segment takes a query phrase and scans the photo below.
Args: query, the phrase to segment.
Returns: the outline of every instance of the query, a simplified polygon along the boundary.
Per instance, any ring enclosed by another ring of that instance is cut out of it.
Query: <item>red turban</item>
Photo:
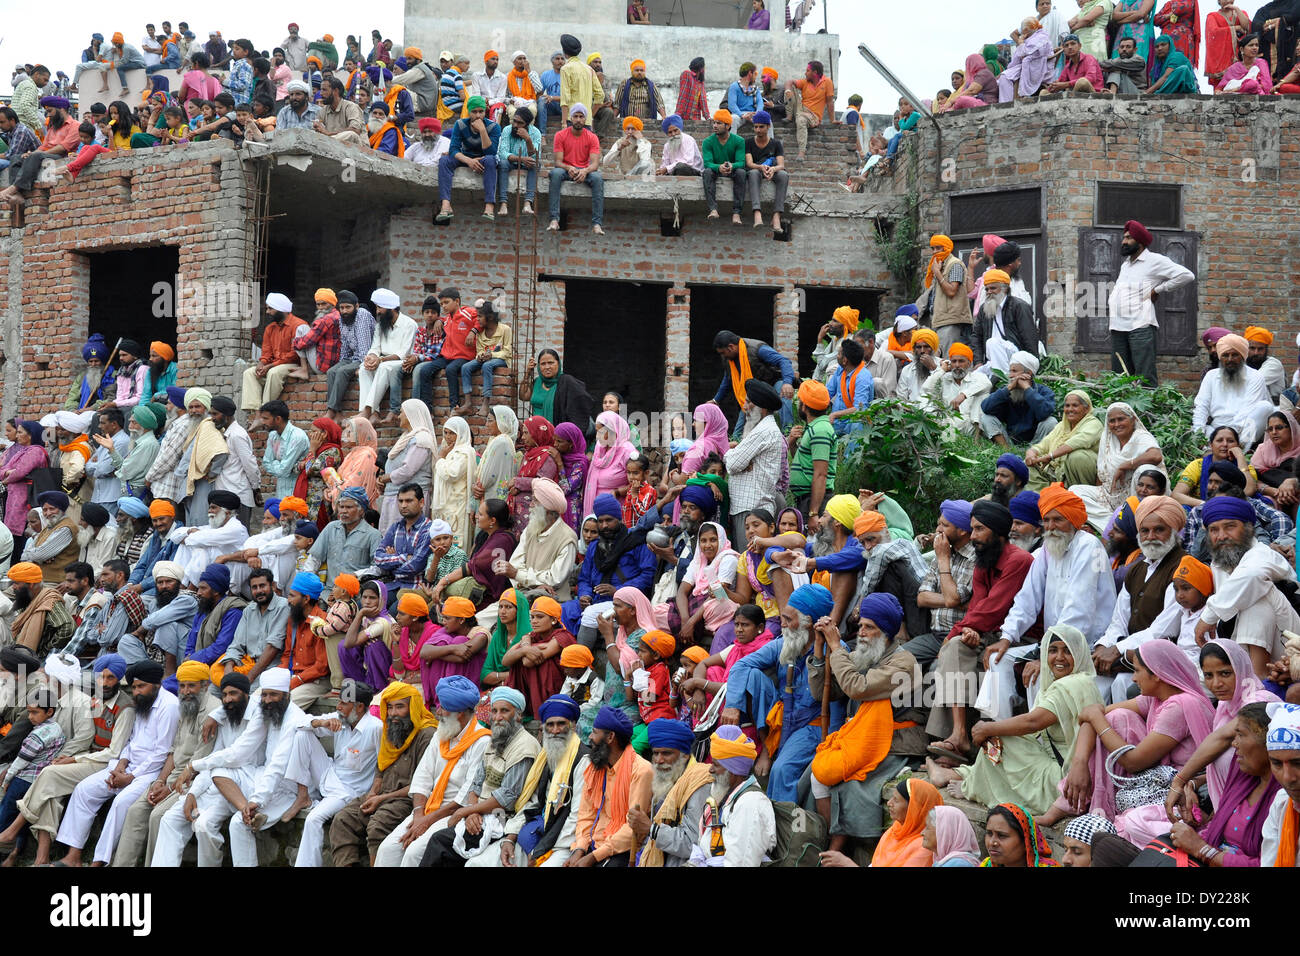
[[[1142,224],[1136,220],[1129,220],[1125,225],[1125,231],[1135,240],[1145,247],[1150,247],[1153,241],[1153,237],[1147,228]]]

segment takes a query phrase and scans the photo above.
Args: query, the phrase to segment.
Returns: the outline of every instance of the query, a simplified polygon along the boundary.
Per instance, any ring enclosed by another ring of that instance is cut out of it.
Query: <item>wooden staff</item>
[[[95,396],[104,386],[105,379],[106,379],[119,350],[123,337],[119,337],[108,359],[104,365],[104,371],[98,386],[90,392],[89,400],[93,402]],[[82,406],[77,413],[83,412],[91,406],[88,404]]]
[[[829,714],[832,676],[829,664],[829,648],[819,630],[815,639],[814,656],[817,652],[817,645],[821,645],[823,653],[823,688],[821,698],[821,710],[820,717],[824,740],[829,734]]]

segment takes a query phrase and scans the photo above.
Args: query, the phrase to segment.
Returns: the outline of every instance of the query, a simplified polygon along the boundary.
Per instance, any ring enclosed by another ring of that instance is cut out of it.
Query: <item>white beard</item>
[[[216,515],[210,515],[208,521],[209,527],[214,529],[222,527],[228,519],[230,514],[226,509],[218,508]]]
[[[967,368],[959,368],[955,367],[950,370],[950,375],[953,381],[960,383],[967,376],[968,370]]]
[[[1049,531],[1045,530],[1042,535],[1043,547],[1053,561],[1059,561],[1063,559],[1070,544],[1077,532]]]
[[[710,794],[710,799],[714,802],[715,806],[720,807],[729,794],[731,789],[730,776],[726,773],[715,775],[713,781]]]
[[[456,737],[460,732],[462,728],[458,718],[448,716],[441,720],[436,729],[436,737],[438,741],[449,741]]]
[[[556,735],[543,732],[543,743],[549,770],[554,772],[568,745],[572,731]]]
[[[782,648],[780,654],[780,663],[782,667],[787,667],[797,662],[806,652],[810,642],[812,621],[808,616],[800,613],[800,622],[798,628],[787,628],[783,630],[782,639]]]
[[[889,643],[888,638],[882,637],[867,640],[859,639],[856,647],[850,654],[851,661],[858,672],[865,674],[875,666],[884,656]]]
[[[77,539],[79,546],[86,547],[92,539],[95,533],[92,528],[86,527],[78,530]]]
[[[1034,535],[1023,536],[1012,533],[1009,537],[1010,542],[1026,551],[1031,551],[1040,539],[1040,536]]]
[[[1171,534],[1170,539],[1164,543],[1155,539],[1145,542],[1139,540],[1139,547],[1144,557],[1153,565],[1159,564],[1174,548],[1178,543],[1177,539]]]
[[[677,758],[672,765],[667,768],[662,768],[657,764],[653,765],[652,794],[654,806],[659,806],[686,769],[688,758],[685,754]]]

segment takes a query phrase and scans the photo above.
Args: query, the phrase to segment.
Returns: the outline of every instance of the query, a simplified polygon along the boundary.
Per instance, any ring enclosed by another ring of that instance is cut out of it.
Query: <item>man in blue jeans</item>
[[[477,310],[482,329],[476,337],[477,357],[461,366],[461,389],[467,407],[472,394],[472,379],[474,372],[482,371],[482,393],[485,412],[490,406],[496,370],[506,368],[512,356],[512,328],[499,322],[499,316],[491,301],[481,300]]]
[[[439,224],[448,224],[453,218],[451,195],[453,175],[458,167],[467,166],[482,176],[485,199],[483,218],[493,222],[497,183],[497,155],[501,133],[500,125],[486,118],[487,104],[483,96],[471,96],[468,102],[468,116],[457,120],[452,128],[448,153],[439,160],[439,194],[441,209],[434,221]]]
[[[601,159],[600,139],[586,126],[589,117],[586,105],[578,101],[571,106],[569,111],[570,125],[555,135],[553,149],[556,166],[551,170],[549,178],[550,231],[558,231],[561,202],[561,189],[564,182],[584,183],[591,188],[593,234],[603,235],[603,180],[598,170]]]

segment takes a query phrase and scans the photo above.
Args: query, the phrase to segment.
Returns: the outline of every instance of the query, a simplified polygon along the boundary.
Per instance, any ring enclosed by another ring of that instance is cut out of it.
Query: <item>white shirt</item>
[[[400,312],[391,330],[385,331],[377,318],[371,346],[367,354],[382,357],[386,355],[396,355],[404,357],[410,354],[418,326],[414,320]]]
[[[1257,371],[1263,378],[1270,397],[1270,401],[1276,404],[1282,391],[1287,387],[1285,370],[1280,360],[1272,356],[1268,356]]]
[[[899,370],[896,358],[885,349],[876,348],[870,361],[866,363],[873,380],[873,393],[875,399],[888,398],[894,397],[897,391]],[[838,374],[834,369],[831,374]]]
[[[452,769],[444,794],[442,806],[453,803],[463,806],[467,804],[471,791],[471,784],[491,743],[490,735],[484,735],[467,749]],[[447,762],[442,758],[440,742],[436,738],[430,742],[414,772],[409,787],[409,793],[413,798],[420,797],[420,807],[431,794]],[[472,715],[470,721],[451,742],[452,747],[457,745],[474,724]]]
[[[176,527],[169,534],[167,539],[178,543],[174,560],[185,570],[185,579],[182,584],[196,587],[205,568],[219,556],[233,552],[249,537],[247,530],[239,520],[232,516],[220,528],[202,527]]]
[[[1232,618],[1263,603],[1272,611],[1272,621],[1262,629],[1237,626],[1232,637],[1238,644],[1264,647],[1274,661],[1280,657],[1282,645],[1281,629],[1300,630],[1300,617],[1274,585],[1278,581],[1296,580],[1294,568],[1280,553],[1256,540],[1232,572],[1211,564],[1215,592],[1207,601],[1202,613],[1202,620],[1213,625]]]
[[[257,716],[264,729],[266,761],[258,778],[254,792],[247,799],[263,806],[279,786],[287,770],[292,751],[293,738],[299,729],[310,723],[311,717],[291,701],[278,727],[261,718],[260,707]]]
[[[1201,619],[1203,609],[1195,611],[1188,611],[1167,596],[1168,603],[1148,628],[1133,633],[1129,637],[1118,642],[1121,653],[1138,648],[1152,640],[1160,639],[1175,640],[1177,645],[1188,657],[1193,664],[1199,667],[1199,654],[1200,648],[1195,639],[1196,628]]]
[[[349,726],[345,718],[337,712],[310,719],[339,719],[344,725],[337,733],[325,727],[311,727],[309,723],[301,726],[299,732],[310,732],[321,738],[333,736],[333,759],[319,787],[323,797],[334,796],[350,800],[366,792],[373,782],[377,771],[380,742],[383,732],[383,723],[367,710],[355,727]]]
[[[1067,624],[1080,630],[1091,645],[1099,638],[1112,616],[1116,599],[1113,575],[1104,547],[1098,539],[1085,531],[1078,531],[1072,539],[1061,562],[1052,561],[1045,546],[1036,551],[1028,574],[1002,626],[1002,637],[1016,643],[1034,623],[1041,612],[1044,628]]]
[[[1115,646],[1120,645],[1122,650],[1127,650],[1136,645],[1124,641],[1129,635],[1129,624],[1131,613],[1131,599],[1127,588],[1122,583],[1119,588],[1110,622],[1105,632],[1097,641],[1098,646]],[[1174,591],[1172,581],[1166,588],[1163,598],[1163,606],[1166,611],[1172,605],[1177,606],[1174,600]],[[1156,565],[1140,554],[1135,564],[1145,564],[1145,575],[1150,575]]]
[[[1288,793],[1281,789],[1275,796],[1262,829],[1262,841],[1259,864],[1261,868],[1269,868],[1274,866],[1279,852],[1282,822],[1290,801]]]
[[[158,65],[161,61],[161,36],[156,34],[153,39],[147,35],[141,40],[140,49],[146,66]]]
[[[448,152],[450,141],[448,137],[438,135],[435,139],[432,149],[426,148],[422,140],[418,139],[405,149],[404,158],[422,166],[436,166],[442,156]]]
[[[929,372],[924,381],[921,380],[920,371],[920,363],[914,360],[903,368],[899,376],[897,391],[897,397],[906,401],[912,402],[919,401],[923,395],[924,384],[933,375],[940,374],[938,368]]]
[[[191,765],[197,774],[190,787],[190,792],[197,798],[212,787],[211,776],[205,770],[218,765],[206,763],[214,756],[221,754],[233,745],[240,737],[248,722],[250,711],[246,709],[244,718],[237,723],[232,722],[222,706],[217,706],[206,715],[217,723],[217,728],[209,756],[191,759]],[[260,750],[254,755],[255,761],[254,766],[260,766],[263,758]],[[248,708],[255,707],[256,693],[249,699]]]
[[[1135,259],[1123,258],[1118,277],[1108,299],[1109,330],[1127,332],[1150,326],[1158,326],[1155,305],[1149,298],[1148,293],[1163,294],[1193,281],[1195,277],[1191,271],[1165,256],[1143,249]]]
[[[156,774],[170,753],[179,720],[179,705],[177,697],[166,689],[160,688],[155,701],[146,713],[136,709],[131,735],[119,758],[126,761],[126,773],[134,777]]]
[[[942,372],[937,369],[929,376],[921,390],[937,405],[948,406],[959,395],[964,394],[965,398],[958,407],[957,412],[960,418],[968,422],[978,423],[980,419],[980,405],[985,397],[991,392],[992,384],[989,378],[978,371],[970,370],[960,382],[953,378],[952,372]]]
[[[1194,404],[1193,429],[1201,431],[1208,437],[1219,425],[1234,425],[1240,434],[1245,423],[1253,424],[1251,410],[1259,403],[1272,404],[1263,374],[1243,363],[1235,381],[1230,384],[1224,376],[1222,368],[1209,369],[1202,380]],[[1243,434],[1243,441],[1249,440]]]
[[[214,486],[216,490],[226,490],[238,495],[242,503],[249,508],[253,506],[253,489],[260,486],[259,464],[254,454],[251,439],[244,427],[237,422],[233,422],[223,431],[228,447],[228,455],[220,471],[215,477]]]
[[[117,544],[117,527],[115,521],[110,521],[91,537],[83,549],[82,559],[91,565],[94,573],[97,578],[105,562],[114,556]]]
[[[759,787],[747,781],[730,794],[719,810],[725,853],[721,865],[725,867],[759,867],[776,844],[775,819],[771,801]],[[704,827],[699,842],[699,847],[710,860],[712,829]]]
[[[490,78],[485,71],[474,72],[473,77],[473,94],[481,95],[491,104],[504,101],[507,89],[507,78],[505,72],[499,69]]]

